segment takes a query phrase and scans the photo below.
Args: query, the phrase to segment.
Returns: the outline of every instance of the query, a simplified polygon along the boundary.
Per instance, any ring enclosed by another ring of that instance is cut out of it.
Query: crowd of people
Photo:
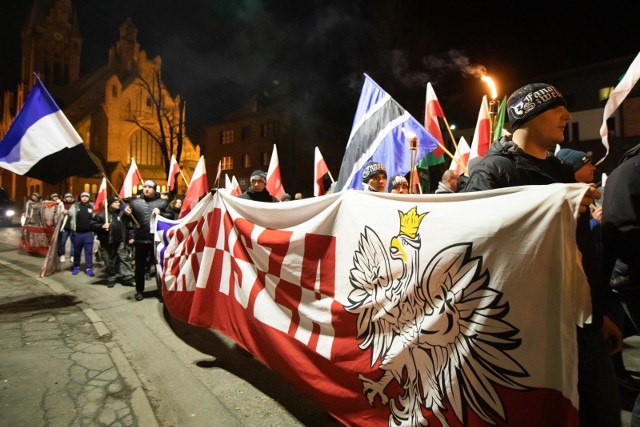
[[[177,197],[169,201],[169,193],[159,194],[155,181],[147,180],[138,194],[128,200],[122,200],[117,196],[111,196],[105,202],[105,208],[96,213],[90,193],[82,191],[77,202],[72,193],[66,193],[61,200],[58,193],[52,193],[47,200],[43,200],[38,192],[33,192],[25,205],[23,226],[43,226],[43,220],[36,213],[36,207],[43,201],[50,202],[60,208],[60,223],[56,243],[56,251],[59,263],[66,263],[67,243],[69,242],[69,258],[72,275],[78,275],[84,265],[84,273],[90,277],[94,277],[94,259],[99,259],[103,263],[107,287],[113,287],[119,279],[124,286],[135,286],[135,301],[144,300],[145,281],[150,279],[155,268],[154,237],[151,232],[150,224],[154,216],[158,215],[171,219],[178,219],[182,205],[182,199]],[[93,252],[96,239],[98,243],[97,251]]]
[[[555,87],[544,83],[532,83],[524,86],[512,93],[507,101],[507,113],[512,132],[493,142],[485,155],[474,162],[463,179],[452,169],[443,173],[435,194],[481,191],[515,186],[581,182],[589,185],[580,205],[576,231],[576,240],[591,293],[593,322],[577,329],[579,410],[580,426],[617,426],[621,425],[620,410],[619,378],[624,378],[628,386],[640,393],[640,385],[624,368],[621,355],[625,330],[631,325],[635,334],[640,323],[640,280],[637,273],[640,268],[640,218],[640,144],[625,153],[616,169],[610,175],[605,190],[593,183],[595,170],[590,153],[569,149],[554,150],[564,141],[564,131],[571,118],[565,98]],[[137,302],[144,298],[145,281],[154,258],[154,241],[149,225],[153,214],[178,219],[182,203],[180,199],[169,200],[157,194],[155,181],[145,181],[141,195],[126,203],[114,196],[108,199],[107,209],[95,215],[89,193],[82,192],[77,203],[69,192],[60,200],[56,193],[50,197],[64,206],[65,218],[60,230],[58,253],[61,262],[65,262],[65,246],[68,239],[72,241],[69,256],[73,262],[72,274],[79,274],[83,252],[86,275],[93,276],[93,235],[99,240],[108,286],[113,286],[119,276],[125,285],[135,285]],[[394,176],[389,182],[385,166],[379,162],[369,162],[362,170],[363,191],[407,194],[411,191],[406,176]],[[280,202],[266,189],[267,173],[257,169],[250,175],[250,187],[237,197],[260,202]],[[40,201],[40,195],[34,192],[25,206],[27,220],[32,213],[34,204]],[[632,426],[640,427],[640,396],[632,413]],[[135,259],[133,269],[128,256],[130,247],[134,248]],[[281,202],[293,199],[286,193]],[[293,200],[302,199],[302,193],[297,193]]]

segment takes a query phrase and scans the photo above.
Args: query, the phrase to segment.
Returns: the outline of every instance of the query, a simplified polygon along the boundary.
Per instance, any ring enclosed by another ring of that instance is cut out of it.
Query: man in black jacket
[[[116,281],[117,271],[118,269],[122,276],[122,282],[125,286],[129,286],[133,284],[133,272],[129,260],[127,243],[133,233],[132,229],[130,216],[124,215],[120,208],[121,200],[116,196],[110,196],[106,207],[107,215],[104,210],[96,214],[91,221],[91,229],[96,235],[100,243],[100,253],[105,266],[105,270],[107,278],[107,286],[110,288],[114,286]]]
[[[533,83],[516,90],[507,101],[508,116],[513,133],[511,139],[505,137],[493,143],[483,158],[477,162],[471,170],[464,192],[478,191],[515,186],[576,182],[572,169],[553,155],[554,148],[564,140],[564,129],[571,118],[565,99],[555,87],[542,83]],[[593,311],[593,322],[578,329],[578,381],[580,426],[620,426],[620,405],[616,379],[609,354],[621,350],[623,337],[620,330],[604,312],[608,308],[610,292],[604,285],[600,268],[602,259],[596,249],[589,227],[589,207],[601,194],[592,183],[580,204],[580,213],[576,233],[577,244],[582,254],[582,264],[590,286]]]
[[[250,181],[250,187],[243,194],[238,196],[240,198],[264,202],[278,202],[278,200],[270,194],[266,188],[267,175],[265,171],[260,170],[256,170],[251,174]]]
[[[136,288],[135,300],[140,301],[144,299],[145,277],[145,265],[149,256],[155,264],[154,237],[150,229],[152,215],[163,215],[167,208],[167,200],[160,197],[156,190],[157,185],[153,180],[148,180],[144,182],[142,196],[138,198],[132,198],[130,206],[125,207],[125,213],[132,215],[136,222],[133,237],[129,240],[129,244],[133,244],[135,252],[135,270],[134,274],[135,278]]]

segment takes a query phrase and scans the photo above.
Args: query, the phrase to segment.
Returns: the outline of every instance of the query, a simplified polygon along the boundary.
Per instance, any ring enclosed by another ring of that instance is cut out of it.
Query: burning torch
[[[488,75],[484,75],[480,78],[489,85],[491,93],[491,98],[489,104],[490,130],[490,143],[493,143],[494,131],[495,123],[498,110],[499,106],[499,102],[497,100],[497,90],[495,85],[492,79]]]

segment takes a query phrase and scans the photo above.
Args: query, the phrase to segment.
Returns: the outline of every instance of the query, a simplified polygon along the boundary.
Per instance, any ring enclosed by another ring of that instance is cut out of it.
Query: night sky
[[[288,82],[295,90],[298,111],[325,115],[350,129],[365,72],[422,122],[426,82],[431,82],[449,121],[475,122],[482,95],[488,94],[488,86],[471,73],[484,67],[497,83],[500,98],[505,95],[500,89],[552,72],[627,55],[636,55],[640,50],[637,17],[614,2],[606,2],[607,7],[569,12],[543,8],[539,2],[529,10],[516,1],[497,11],[497,2],[470,5],[454,1],[449,9],[423,0],[353,0],[349,1],[319,0],[275,1],[167,0],[77,0],[75,4],[83,37],[83,74],[107,64],[108,49],[118,38],[118,27],[129,15],[138,29],[138,41],[150,58],[160,55],[163,61],[163,77],[173,95],[181,94],[187,100],[188,124],[192,126],[219,120],[242,105],[253,94],[270,90],[274,84]],[[23,24],[29,0],[5,2],[2,8],[2,44],[3,64],[0,76],[0,89],[14,89],[19,73],[19,30]],[[469,94],[469,108],[465,111],[447,111],[447,97],[462,92]]]

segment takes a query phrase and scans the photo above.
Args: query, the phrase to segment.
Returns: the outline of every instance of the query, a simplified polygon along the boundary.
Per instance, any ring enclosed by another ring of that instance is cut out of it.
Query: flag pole
[[[181,167],[180,172],[180,173],[184,181],[187,186],[187,188],[190,184],[183,172]]]
[[[438,141],[436,140],[437,143],[439,147],[443,149],[447,155],[461,167],[465,172],[466,173],[468,173],[467,167],[463,164],[461,160],[457,158],[453,155],[451,153],[445,146]]]
[[[103,176],[116,195],[118,196],[118,198],[124,202],[125,201],[119,198],[119,193],[112,184],[103,172]],[[140,227],[140,224],[139,223],[133,215],[130,215],[131,218],[138,228]],[[105,205],[106,207],[107,200],[105,200]],[[105,216],[107,212],[105,207]]]

